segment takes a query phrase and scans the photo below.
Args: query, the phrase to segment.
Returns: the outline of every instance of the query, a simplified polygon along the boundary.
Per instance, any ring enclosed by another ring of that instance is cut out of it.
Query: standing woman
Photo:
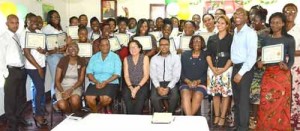
[[[225,117],[230,101],[230,96],[232,96],[231,76],[232,72],[232,63],[230,59],[230,53],[231,45],[233,37],[229,32],[231,28],[231,23],[228,17],[224,15],[218,17],[216,25],[219,31],[218,33],[208,38],[208,45],[207,49],[208,55],[206,59],[209,66],[208,71],[208,86],[207,92],[213,96],[213,102],[215,118],[214,119],[214,125],[224,126],[225,122]]]
[[[214,16],[211,14],[204,14],[202,18],[203,23],[205,27],[205,30],[203,32],[213,33],[217,33],[218,32],[216,28],[215,29]]]
[[[46,60],[49,67],[49,69],[52,81],[51,84],[51,96],[55,94],[54,86],[55,74],[56,68],[59,61],[63,56],[64,51],[65,53],[66,47],[65,45],[64,47],[60,48],[56,48],[53,50],[48,50],[47,55],[47,56]],[[48,12],[47,17],[47,21],[48,25],[43,28],[42,31],[44,33],[47,35],[48,34],[58,34],[63,32],[60,22],[60,17],[59,13],[55,10],[52,10]]]
[[[286,18],[283,13],[278,12],[271,15],[269,21],[271,29],[270,33],[271,35],[265,38],[263,42],[263,46],[275,45],[282,44],[284,45],[284,49],[283,56],[288,56],[288,60],[284,59],[283,61],[276,63],[266,64],[266,69],[264,75],[263,73],[261,88],[261,96],[260,105],[258,111],[258,121],[257,130],[292,130],[290,121],[291,115],[290,108],[291,108],[290,104],[291,100],[291,74],[290,70],[294,63],[295,41],[293,37],[287,34],[286,27]],[[259,68],[263,66],[262,60],[258,64]]]
[[[157,42],[154,36],[150,34],[149,33],[149,24],[147,20],[145,19],[140,19],[137,24],[136,34],[131,37],[131,40],[135,38],[133,37],[144,36],[151,36],[152,44],[152,49],[147,51],[144,51],[144,54],[151,58],[153,56],[156,54],[157,45],[156,45],[157,43],[155,42]]]
[[[30,76],[34,85],[33,87],[35,88],[33,92],[34,108],[34,117],[35,125],[38,127],[45,126],[47,125],[47,121],[45,117],[45,112],[46,110],[44,102],[45,84],[45,75],[46,67],[45,62],[46,58],[45,53],[46,55],[46,51],[40,47],[36,49],[32,49],[28,48],[25,47],[26,36],[26,32],[36,33],[40,33],[42,32],[36,28],[38,28],[37,17],[36,15],[32,13],[28,13],[26,16],[25,23],[25,30],[21,33],[20,42],[23,48],[25,57],[26,57],[25,64],[26,73]]]
[[[100,51],[99,44],[100,46],[100,40],[103,38],[109,39],[111,37],[110,34],[111,33],[109,24],[108,23],[104,23],[102,26],[101,35],[99,38],[93,41],[93,54],[95,54]]]
[[[208,65],[206,61],[207,52],[203,50],[206,48],[205,47],[205,43],[203,38],[198,35],[192,36],[192,37],[189,45],[191,49],[191,51],[185,51],[182,55],[181,59],[182,67],[181,79],[183,83],[180,87],[181,99],[181,104],[185,114],[188,115],[195,115],[199,110],[203,97],[207,95],[206,89],[207,71]]]
[[[63,112],[68,113],[75,112],[79,110],[80,109],[81,87],[83,83],[85,76],[86,63],[84,59],[78,56],[79,49],[77,43],[73,43],[67,46],[67,53],[68,55],[63,57],[59,62],[58,65],[56,72],[55,82],[56,88],[56,96],[58,103],[58,108],[62,110]],[[85,29],[87,28],[82,27]]]
[[[143,53],[142,45],[136,40],[131,40],[128,45],[130,53],[130,55],[125,58],[124,61],[124,67],[123,67],[126,86],[123,90],[123,97],[125,101],[127,112],[129,114],[142,114],[143,106],[147,97],[149,89],[147,82],[149,78],[149,59],[147,55],[146,57]]]
[[[107,113],[111,114],[113,112],[110,110],[108,110],[109,106],[114,98],[115,98],[117,89],[119,88],[119,82],[118,78],[121,74],[121,62],[119,56],[111,51],[110,50],[110,44],[108,39],[106,38],[102,38],[101,37],[99,46],[100,52],[98,52],[92,56],[88,64],[86,73],[91,83],[90,84],[87,88],[86,93],[86,98],[88,105],[92,111],[94,113],[98,111],[98,109],[102,112],[102,108],[106,108],[105,113]],[[97,110],[97,105],[96,101],[97,97],[99,100],[99,107]]]
[[[299,123],[300,125],[300,104],[297,104],[298,100],[299,102],[300,88],[300,71],[299,73],[300,67],[300,35],[299,37],[300,31],[300,26],[295,23],[295,19],[297,15],[298,10],[296,5],[291,3],[288,4],[283,7],[283,12],[287,18],[287,22],[286,24],[288,33],[294,37],[295,41],[295,50],[296,48],[295,55],[295,60],[294,64],[291,69],[292,77],[292,102],[291,109],[292,113],[291,120],[292,126],[295,127],[296,131],[300,129]]]

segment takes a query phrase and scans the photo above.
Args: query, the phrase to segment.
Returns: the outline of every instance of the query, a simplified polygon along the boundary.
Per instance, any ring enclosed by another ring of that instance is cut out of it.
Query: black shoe
[[[32,126],[32,123],[28,121],[27,122],[24,118],[20,118],[19,120],[18,118],[18,124],[25,127]]]

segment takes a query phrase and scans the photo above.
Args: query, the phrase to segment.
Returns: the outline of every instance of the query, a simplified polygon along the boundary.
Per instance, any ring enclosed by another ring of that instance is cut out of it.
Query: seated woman
[[[200,35],[196,35],[191,38],[189,45],[191,49],[191,51],[185,51],[182,55],[181,61],[182,65],[182,68],[181,79],[183,83],[180,87],[181,97],[181,104],[184,111],[186,115],[195,115],[198,111],[201,103],[204,96],[207,95],[206,88],[207,71],[208,65],[206,61],[206,57],[207,55],[206,51],[202,50],[205,48],[205,43],[203,37],[199,36]]]
[[[130,53],[130,55],[125,58],[124,61],[124,79],[125,77],[126,86],[123,90],[123,96],[128,114],[142,114],[143,106],[147,97],[147,96],[149,89],[148,84],[146,83],[149,78],[149,60],[148,56],[143,55],[142,45],[136,40],[131,40],[128,45]]]
[[[73,43],[69,44],[67,48],[67,53],[68,55],[61,58],[58,64],[56,71],[55,79],[56,91],[56,97],[58,102],[58,106],[63,112],[68,113],[75,112],[79,110],[80,108],[80,99],[82,91],[81,89],[84,79],[86,67],[85,60],[77,55],[79,50],[78,46],[77,44],[73,42]]]
[[[119,87],[119,82],[118,77],[120,76],[121,72],[121,63],[120,59],[118,55],[110,51],[110,44],[108,39],[106,38],[102,38],[101,37],[99,46],[100,52],[97,53],[92,56],[88,64],[86,73],[91,83],[89,85],[86,91],[86,101],[92,112],[97,112],[98,110],[96,100],[98,97],[99,101],[99,110],[102,111],[102,107],[107,107],[105,112],[110,114],[113,112],[112,111],[108,109],[110,104],[115,97],[116,95],[117,90]]]

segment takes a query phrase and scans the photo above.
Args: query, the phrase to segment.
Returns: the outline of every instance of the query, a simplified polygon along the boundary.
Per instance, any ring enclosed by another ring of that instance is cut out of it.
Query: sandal
[[[220,117],[218,124],[219,127],[224,127],[225,125],[225,118],[224,117]]]
[[[213,125],[216,126],[217,126],[218,123],[220,119],[219,120],[220,116],[215,116],[214,119]]]

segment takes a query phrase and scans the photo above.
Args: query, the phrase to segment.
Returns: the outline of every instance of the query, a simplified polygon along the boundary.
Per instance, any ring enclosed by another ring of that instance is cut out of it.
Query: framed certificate
[[[57,39],[58,47],[62,47],[62,46],[66,45],[66,41],[67,35],[66,33],[61,33],[57,35]]]
[[[200,36],[202,36],[203,37],[206,45],[207,45],[208,40],[210,36],[214,35],[214,33],[202,32],[201,31]]]
[[[93,52],[92,48],[92,44],[88,43],[78,43],[79,50],[78,55],[78,56],[85,57],[91,57],[92,55],[92,50]]]
[[[118,41],[119,39],[120,44],[127,47],[128,46],[129,38],[130,40],[130,35],[129,34],[115,33],[114,36],[117,37]]]
[[[57,36],[58,35],[53,35],[55,34],[51,35],[47,35],[46,38],[46,45],[48,50],[52,50],[56,47],[58,47]]]
[[[274,45],[264,46],[262,49],[262,61],[264,64],[273,63],[277,63],[283,61],[284,55],[284,45],[282,44],[278,44]]]
[[[31,48],[35,49],[40,47],[40,48],[44,49],[45,47],[45,34],[39,33],[34,33],[26,32],[25,41],[25,48]]]
[[[191,40],[191,36],[181,36],[180,39],[180,48],[183,50],[191,50],[189,46],[190,40]]]
[[[156,41],[160,41],[159,40],[162,36],[162,35],[161,31],[155,31],[153,32],[149,32],[149,34],[153,35],[155,37]]]
[[[133,39],[139,41],[143,48],[143,50],[151,50],[152,48],[152,41],[151,36],[136,36],[138,37],[134,37]]]
[[[122,48],[121,47],[121,46],[118,39],[116,38],[118,37],[114,37],[109,39],[110,45],[110,50],[112,51],[116,51]]]
[[[67,34],[73,39],[78,39],[78,26],[71,26],[67,27]]]

